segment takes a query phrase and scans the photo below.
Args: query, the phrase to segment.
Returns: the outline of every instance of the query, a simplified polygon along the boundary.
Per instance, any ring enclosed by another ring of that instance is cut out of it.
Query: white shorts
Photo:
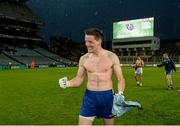
[[[143,71],[142,67],[138,67],[135,71],[135,74],[142,74],[143,72]]]

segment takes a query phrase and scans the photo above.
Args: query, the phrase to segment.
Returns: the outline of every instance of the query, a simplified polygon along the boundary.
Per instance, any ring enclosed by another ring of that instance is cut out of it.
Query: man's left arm
[[[122,70],[120,64],[119,57],[118,59],[117,55],[112,56],[114,57],[113,60],[113,64],[114,62],[113,66],[113,70],[116,77],[118,81],[118,92],[121,94],[123,94],[125,87],[125,80],[123,76]]]
[[[142,64],[142,67],[144,67],[144,62],[145,61],[141,60]]]

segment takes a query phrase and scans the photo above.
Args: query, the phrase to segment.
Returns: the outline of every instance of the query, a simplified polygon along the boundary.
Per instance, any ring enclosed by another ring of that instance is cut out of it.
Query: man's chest
[[[87,72],[93,73],[94,72],[103,73],[101,72],[106,72],[112,69],[113,63],[110,59],[111,58],[105,57],[99,57],[101,58],[97,57],[99,58],[95,57],[97,58],[88,58],[84,64],[85,68],[86,68]]]
[[[138,65],[142,65],[142,61],[141,60],[137,60],[136,63]]]

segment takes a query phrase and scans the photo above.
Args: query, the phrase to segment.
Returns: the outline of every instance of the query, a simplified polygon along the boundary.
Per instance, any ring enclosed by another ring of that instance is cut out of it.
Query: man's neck
[[[97,49],[96,52],[92,53],[95,55],[98,56],[104,55],[104,49],[101,47]]]

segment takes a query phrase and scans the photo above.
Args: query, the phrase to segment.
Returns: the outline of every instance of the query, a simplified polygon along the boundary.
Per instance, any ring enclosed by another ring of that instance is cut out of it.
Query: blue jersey
[[[175,66],[171,65],[173,64],[173,61],[169,58],[165,58],[167,59],[164,59],[162,63],[156,66],[160,67],[165,66],[166,75],[172,74],[171,73],[173,69],[176,71]]]
[[[171,71],[172,69],[171,65],[171,61],[168,57],[168,59],[164,59],[164,62],[163,60],[162,65],[166,66],[165,67],[166,72],[167,71]]]

